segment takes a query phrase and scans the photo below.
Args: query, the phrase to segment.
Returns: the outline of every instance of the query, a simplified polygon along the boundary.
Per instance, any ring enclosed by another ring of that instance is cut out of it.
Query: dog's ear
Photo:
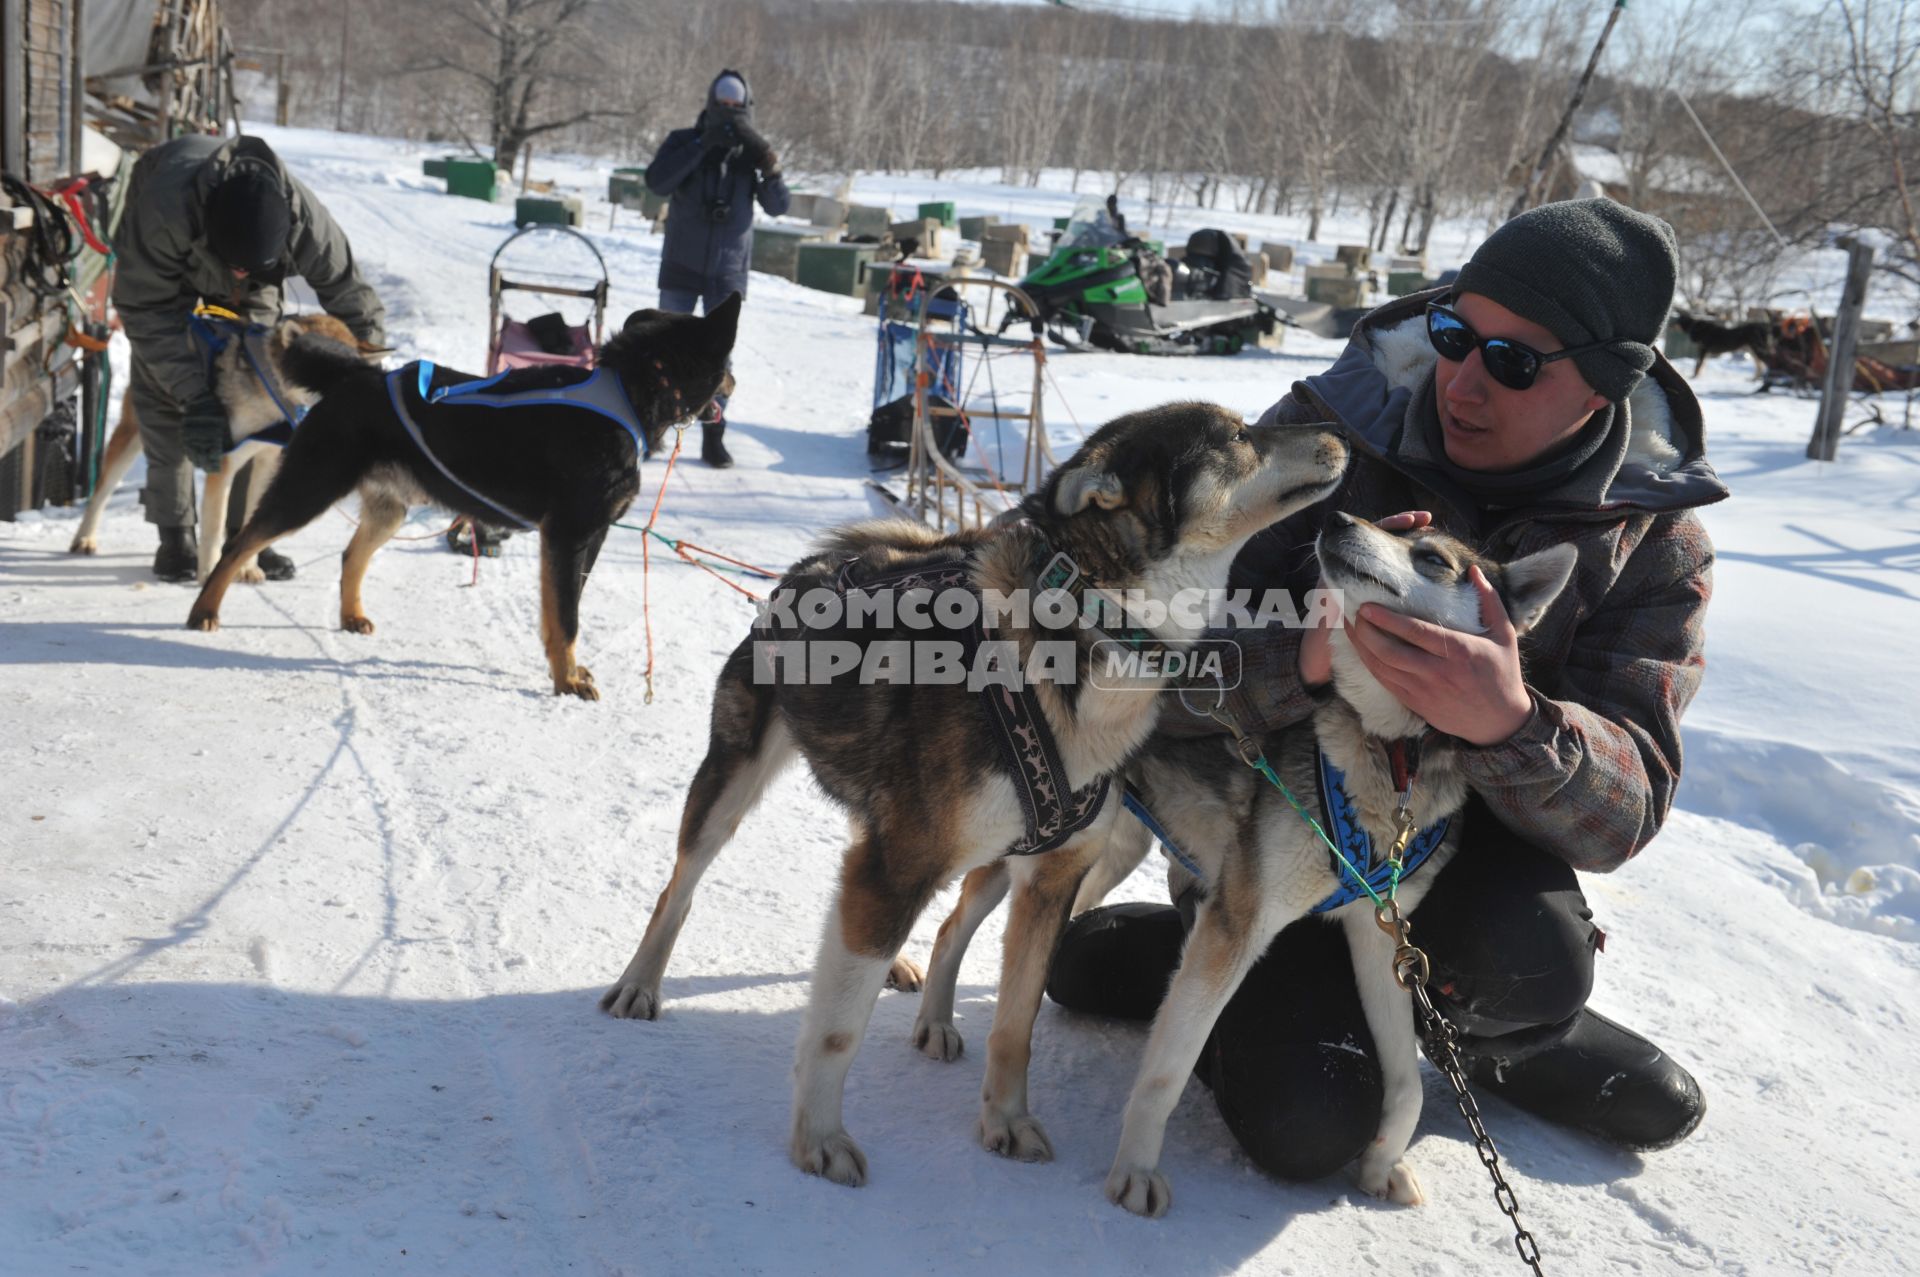
[[[1119,478],[1106,470],[1088,465],[1068,470],[1060,476],[1054,495],[1054,509],[1063,516],[1077,515],[1091,504],[1107,510],[1115,509],[1125,502],[1125,493]]]
[[[730,352],[734,344],[742,301],[741,293],[733,292],[723,303],[706,314],[703,326],[703,337],[709,350],[723,357]]]
[[[1560,544],[1508,563],[1502,573],[1502,597],[1511,622],[1517,632],[1526,633],[1535,626],[1568,582],[1578,554],[1572,545]]]
[[[649,326],[667,318],[667,313],[653,308],[644,308],[630,313],[623,322],[622,329],[626,330]]]

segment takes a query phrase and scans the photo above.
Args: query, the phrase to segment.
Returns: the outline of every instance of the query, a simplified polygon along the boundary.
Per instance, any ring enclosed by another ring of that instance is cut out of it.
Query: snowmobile
[[[1250,265],[1232,237],[1220,229],[1197,230],[1189,239],[1183,260],[1167,261],[1155,245],[1130,234],[1113,195],[1102,206],[1089,203],[1079,206],[1048,259],[1020,281],[1020,288],[1036,303],[1050,340],[1070,348],[1090,346],[1115,351],[1149,354],[1235,354],[1281,322],[1271,305],[1252,294]]]

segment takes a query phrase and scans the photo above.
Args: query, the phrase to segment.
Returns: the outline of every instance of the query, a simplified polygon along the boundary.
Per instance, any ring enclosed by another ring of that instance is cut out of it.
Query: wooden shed
[[[104,427],[106,305],[108,257],[88,246],[109,241],[116,206],[109,196],[124,155],[188,131],[217,132],[234,120],[230,49],[215,0],[0,0],[0,166],[7,178],[0,209],[0,519],[45,504],[64,504],[89,495]]]

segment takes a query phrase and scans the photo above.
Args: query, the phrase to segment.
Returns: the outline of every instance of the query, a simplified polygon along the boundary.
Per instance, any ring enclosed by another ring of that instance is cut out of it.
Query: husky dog
[[[798,752],[849,817],[849,842],[796,1053],[790,1156],[801,1169],[852,1186],[866,1181],[866,1158],[842,1125],[844,1082],[891,963],[925,904],[945,881],[1020,850],[1009,862],[1016,891],[978,1131],[986,1148],[1028,1161],[1051,1158],[1046,1134],[1027,1111],[1027,1058],[1049,957],[1088,862],[1103,846],[1120,803],[1105,782],[1152,733],[1163,676],[1141,672],[1117,681],[1088,677],[1099,629],[1045,629],[1038,610],[1001,615],[992,634],[1029,676],[1043,644],[1069,657],[1055,679],[1028,677],[1025,693],[946,682],[786,681],[766,677],[770,643],[762,632],[742,642],[726,661],[715,690],[709,747],[684,804],[676,865],[634,957],[600,1005],[620,1018],[656,1018],[663,974],[698,881],[777,771]],[[1338,434],[1318,427],[1254,428],[1215,405],[1177,404],[1120,418],[1103,427],[1011,517],[982,530],[946,536],[901,520],[842,529],[789,572],[776,598],[817,590],[851,592],[879,583],[1011,598],[1091,586],[1169,603],[1183,589],[1223,589],[1232,558],[1253,533],[1333,492],[1349,456]],[[930,631],[909,624],[816,630],[869,658],[888,644],[914,648]],[[1172,608],[1144,640],[1185,652],[1203,620]],[[1004,714],[1024,703],[1026,719],[1001,735]]]
[[[1156,1017],[1105,1191],[1132,1212],[1159,1217],[1171,1203],[1170,1188],[1158,1166],[1165,1123],[1214,1023],[1248,971],[1280,931],[1346,886],[1326,847],[1281,795],[1216,736],[1193,739],[1157,736],[1128,768],[1129,785],[1201,875],[1199,908],[1180,968]],[[1403,911],[1411,912],[1457,847],[1457,830],[1436,828],[1458,812],[1467,797],[1451,738],[1436,735],[1372,677],[1340,628],[1331,634],[1334,693],[1307,722],[1261,740],[1266,758],[1292,791],[1309,803],[1321,787],[1320,755],[1330,763],[1376,856],[1362,871],[1377,870],[1400,828],[1393,758],[1396,746],[1413,771],[1407,795],[1414,826],[1428,841],[1427,857],[1397,893]],[[1477,564],[1500,595],[1517,632],[1533,627],[1568,580],[1576,554],[1571,546],[1557,546],[1503,565],[1430,528],[1391,534],[1351,515],[1336,513],[1317,541],[1324,584],[1340,592],[1349,614],[1369,601],[1448,629],[1479,633],[1483,627],[1469,569]],[[1326,911],[1346,929],[1361,1002],[1382,1068],[1385,1093],[1379,1134],[1356,1168],[1361,1188],[1401,1204],[1418,1204],[1423,1194],[1403,1155],[1421,1109],[1417,1048],[1408,994],[1396,984],[1391,963],[1395,943],[1377,926],[1370,900],[1356,891],[1358,899]],[[952,1022],[954,984],[967,941],[1008,888],[990,865],[969,875],[954,912],[942,926],[930,965],[914,1042],[935,1059],[953,1059],[961,1050]],[[1132,872],[1153,844],[1144,824],[1125,818],[1079,888],[1073,913],[1089,908]],[[1171,872],[1177,888],[1192,877],[1177,865]],[[1316,819],[1331,830],[1324,795]]]
[[[242,563],[264,546],[312,521],[355,488],[361,495],[360,522],[342,557],[340,628],[367,635],[375,628],[362,606],[361,587],[371,557],[399,528],[411,506],[432,503],[475,518],[539,527],[541,552],[541,633],[555,693],[599,699],[593,676],[575,660],[579,596],[609,527],[638,495],[640,456],[659,447],[670,424],[691,418],[724,384],[740,306],[737,294],[702,318],[645,310],[633,313],[600,351],[596,368],[552,367],[519,369],[487,380],[415,363],[389,374],[366,367],[329,343],[296,343],[285,358],[288,379],[322,395],[287,446],[274,482],[203,586],[186,622],[189,628],[215,631],[224,594]]]
[[[285,420],[286,411],[309,407],[317,396],[286,380],[284,360],[295,339],[309,335],[334,341],[375,363],[384,350],[361,341],[337,318],[322,313],[287,317],[273,326],[255,349],[258,371],[238,332],[214,358],[215,390],[227,411],[235,447],[225,456],[221,469],[206,475],[201,502],[198,577],[204,582],[216,562],[225,533],[230,477],[252,460],[253,470],[247,493],[246,513],[250,518],[278,465],[279,444],[257,437]],[[98,551],[97,533],[111,495],[140,453],[139,421],[129,397],[105,451],[100,477],[69,551],[90,556]],[[252,554],[236,568],[236,579],[254,584],[264,579]]]

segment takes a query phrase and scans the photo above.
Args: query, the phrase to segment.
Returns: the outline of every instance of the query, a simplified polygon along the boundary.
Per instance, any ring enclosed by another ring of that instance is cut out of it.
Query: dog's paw
[[[98,551],[97,539],[93,536],[85,535],[77,535],[70,545],[69,552],[74,554],[94,556]]]
[[[619,984],[608,990],[599,1001],[601,1009],[617,1018],[648,1020],[657,1020],[661,1009],[661,998],[658,989],[644,987],[638,984]]]
[[[219,630],[219,620],[217,612],[208,609],[204,610],[198,607],[191,610],[186,624],[189,629],[207,632],[213,632]]]
[[[341,631],[364,635],[372,635],[375,631],[375,624],[367,617],[363,615],[350,615],[342,614],[340,622]]]
[[[243,567],[237,570],[233,577],[234,581],[247,584],[260,584],[265,582],[267,578],[263,570],[255,563]]]
[[[1135,1214],[1150,1218],[1159,1218],[1165,1215],[1171,1204],[1171,1190],[1167,1178],[1155,1169],[1148,1167],[1123,1166],[1116,1164],[1110,1172],[1105,1184],[1105,1192],[1109,1200]]]
[[[1033,1163],[1053,1161],[1054,1152],[1042,1125],[1029,1114],[1024,1113],[1010,1116],[989,1107],[983,1107],[977,1126],[977,1135],[983,1147],[989,1151],[1019,1161]]]
[[[863,1187],[867,1178],[867,1163],[864,1154],[844,1130],[838,1130],[823,1137],[804,1138],[796,1134],[790,1150],[793,1162],[801,1170],[850,1187]]]
[[[924,970],[916,963],[900,954],[892,961],[884,987],[904,992],[918,992],[923,988],[925,979]]]
[[[915,1022],[912,1039],[914,1047],[932,1059],[950,1063],[963,1055],[963,1038],[950,1022],[934,1023],[921,1018]]]
[[[569,678],[555,680],[555,695],[572,695],[587,701],[597,701],[601,696],[589,670],[582,666],[577,666]]]
[[[1369,1165],[1364,1157],[1356,1175],[1356,1182],[1362,1190],[1373,1196],[1401,1206],[1423,1206],[1426,1200],[1420,1184],[1413,1170],[1403,1159],[1378,1168]]]

